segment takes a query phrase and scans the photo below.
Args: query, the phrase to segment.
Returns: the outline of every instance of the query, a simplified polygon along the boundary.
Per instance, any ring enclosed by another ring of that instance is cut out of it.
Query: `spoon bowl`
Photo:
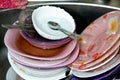
[[[71,38],[76,40],[80,40],[78,39],[82,36],[81,35],[74,33],[71,32],[66,30],[67,29],[62,28],[58,23],[51,21],[49,21],[48,24],[49,27],[54,30],[58,30],[69,36]]]

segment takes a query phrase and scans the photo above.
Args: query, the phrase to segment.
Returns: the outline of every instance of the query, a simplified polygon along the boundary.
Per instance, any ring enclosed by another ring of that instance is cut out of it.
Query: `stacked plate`
[[[29,31],[22,31],[18,29],[9,29],[6,34],[5,37],[5,43],[8,49],[8,59],[12,67],[15,71],[21,77],[26,80],[58,80],[64,77],[68,66],[69,67],[71,68],[71,73],[76,76],[80,78],[87,78],[97,76],[110,70],[116,66],[120,63],[120,54],[119,50],[120,42],[120,11],[116,11],[110,12],[102,16],[93,22],[81,33],[81,37],[78,41],[68,38],[68,36],[59,31],[54,30],[50,29],[48,25],[46,24],[50,21],[57,21],[61,26],[63,28],[69,31],[74,32],[75,30],[75,26],[73,18],[67,13],[62,9],[51,6],[45,6],[35,9],[32,15],[33,26],[35,27],[36,32],[32,33],[32,36]],[[51,11],[55,13],[51,15],[47,14]],[[114,70],[119,68],[115,68]]]
[[[112,11],[114,12],[110,12],[102,16],[90,24],[81,34],[84,41],[79,44],[80,49],[78,58],[69,66],[72,70],[72,72],[75,76],[83,78],[86,78],[96,76],[105,72],[113,68],[119,64],[120,62],[120,52],[118,52],[120,49],[119,50],[120,42],[120,11]]]
[[[71,40],[73,39],[68,38],[68,36],[64,35],[63,36],[59,36],[60,39],[58,39],[58,36],[52,37],[55,40],[51,40],[43,37],[40,34],[38,35],[37,32],[32,33],[33,35],[37,35],[38,36],[29,36],[29,32],[22,31],[19,29],[10,29],[6,32],[5,39],[5,44],[8,49],[8,59],[12,67],[18,75],[20,75],[23,79],[28,80],[53,80],[60,79],[64,77],[65,77],[65,71],[67,70],[67,66],[73,62],[77,57],[79,52],[79,45],[78,45],[76,40]],[[59,9],[63,11],[61,12],[64,12],[64,10],[59,8],[51,7],[52,8],[59,11]],[[75,28],[69,28],[73,31],[74,31]],[[45,9],[47,9],[50,7],[46,6]],[[64,16],[69,15],[65,13]],[[68,21],[70,21],[71,17],[71,15],[70,18]],[[41,26],[40,28],[44,26],[40,25]],[[64,33],[60,33],[58,34],[62,34]],[[40,8],[45,8],[43,7],[42,7]],[[59,18],[59,16],[56,17]],[[69,18],[69,17],[67,17],[65,18]],[[60,21],[59,19],[58,23]],[[43,10],[42,12],[44,12]],[[74,25],[73,27],[75,27]],[[46,33],[45,35],[47,35]],[[54,33],[54,30],[53,31]]]

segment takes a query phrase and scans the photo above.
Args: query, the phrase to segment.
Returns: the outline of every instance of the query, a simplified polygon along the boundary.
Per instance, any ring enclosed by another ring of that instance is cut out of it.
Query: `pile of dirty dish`
[[[102,16],[93,22],[83,31],[81,35],[82,35],[84,42],[85,43],[80,43],[79,48],[80,48],[78,58],[69,66],[72,70],[72,74],[73,74],[78,77],[83,78],[87,78],[96,79],[100,80],[109,77],[113,74],[120,70],[119,64],[120,64],[120,30],[120,11],[113,11],[108,13],[107,13]],[[110,69],[114,69],[112,71],[108,72],[107,71],[112,70]],[[105,73],[106,71],[107,73]],[[119,67],[116,67],[117,66]],[[103,74],[105,75],[102,75]],[[94,78],[91,78],[92,77]]]
[[[32,15],[26,18],[27,23],[31,23],[32,21],[32,31],[28,30],[14,29],[10,29],[6,32],[5,39],[5,44],[8,49],[8,59],[12,67],[17,74],[21,77],[26,80],[58,80],[63,78],[66,76],[65,71],[66,73],[68,66],[71,70],[71,74],[72,74],[80,78],[87,78],[96,76],[106,72],[110,70],[116,66],[120,63],[120,54],[119,50],[120,42],[120,11],[114,11],[106,14],[102,16],[93,22],[81,33],[81,37],[78,41],[70,38],[69,36],[60,31],[51,29],[48,24],[49,20],[57,23],[64,29],[73,33],[77,29],[73,17],[67,12],[65,10],[58,7],[52,6],[43,6],[33,10]],[[50,13],[50,12],[55,12],[51,14]]]
[[[27,16],[25,21],[27,21],[27,23],[30,23],[32,19],[32,24],[34,24],[30,26],[37,26],[31,30],[26,30],[28,31],[21,29],[10,29],[6,32],[5,39],[5,45],[7,46],[8,50],[8,59],[12,67],[18,75],[20,75],[23,79],[28,80],[53,80],[60,79],[65,77],[65,73],[67,69],[67,66],[70,64],[77,58],[79,50],[79,47],[76,40],[73,40],[66,35],[61,32],[53,30],[51,30],[47,24],[47,22],[52,20],[56,21],[62,26],[66,26],[66,29],[69,31],[74,32],[75,30],[75,26],[74,19],[64,10],[57,7],[49,6],[43,6],[38,8],[33,11],[32,16]],[[24,18],[26,14],[23,14],[23,13],[27,13],[25,12],[20,12],[22,13],[23,17]],[[55,12],[54,14],[49,14],[50,11]],[[18,24],[17,22],[19,21],[16,21],[13,25]],[[38,28],[40,30],[37,32]],[[18,20],[20,21],[21,20],[23,19]]]

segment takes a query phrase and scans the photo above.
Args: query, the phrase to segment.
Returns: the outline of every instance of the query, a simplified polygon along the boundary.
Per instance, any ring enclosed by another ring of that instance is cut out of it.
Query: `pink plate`
[[[94,60],[98,59],[99,58],[107,52],[116,42],[119,39],[120,35],[120,11],[112,11],[114,12],[110,12],[106,14],[105,14],[93,22],[83,31],[81,35],[82,37],[80,39],[80,53],[78,58],[79,62],[79,63],[86,64],[93,61]]]
[[[80,65],[79,60],[78,58],[74,63],[73,62],[71,68],[77,70],[83,71],[90,70],[89,68],[94,66],[95,65],[100,65],[100,63],[104,61],[105,63],[107,60],[111,60],[109,58],[111,57],[112,59],[112,55],[114,58],[115,54],[115,50],[119,47],[120,44],[120,40],[119,40],[105,53],[107,54],[105,54],[99,58],[89,63],[86,64],[82,63],[84,64],[81,63]],[[105,62],[105,60],[106,60],[106,61]],[[81,69],[80,70],[80,68],[81,68]]]
[[[94,70],[83,72],[76,70],[72,70],[72,72],[75,76],[83,78],[86,78],[96,76],[106,72],[110,70],[119,64],[120,64],[120,49],[118,53],[111,61],[110,61],[106,64]]]
[[[81,65],[80,67],[78,64],[75,69],[75,67],[71,69],[74,69],[82,72],[82,71],[85,72],[85,71],[91,71],[91,70],[94,70],[106,64],[110,61],[117,55],[117,53],[118,53],[119,49],[115,50],[112,54],[112,55],[109,56],[100,62],[101,62],[94,64],[96,61],[92,63],[92,62],[85,65]],[[93,65],[94,64],[94,65]]]
[[[50,69],[54,68],[58,68],[68,66],[70,64],[77,58],[79,50],[79,46],[77,45],[76,47],[70,55],[70,56],[67,60],[60,64],[48,66],[38,65],[31,65],[25,62],[26,61],[22,62],[18,60],[15,60],[16,62],[22,65],[34,68],[48,69],[50,68]],[[11,58],[12,60],[12,57]],[[33,63],[32,62],[32,64],[33,64]]]
[[[5,43],[5,44],[10,51],[14,53],[18,54],[22,56],[34,59],[45,60],[54,60],[61,59],[68,56],[74,49],[76,45],[76,40],[73,40],[69,43],[64,46],[66,46],[63,51],[57,52],[55,56],[47,57],[34,56],[29,54],[24,53],[24,52],[17,48],[19,47],[16,45],[16,40],[17,42],[16,38],[17,40],[20,36],[19,30],[17,29],[9,29],[6,34],[5,37],[5,41],[4,39]],[[18,44],[22,44],[23,41],[20,41],[22,42]],[[35,48],[36,50],[36,47],[32,47]],[[29,47],[28,49],[30,50]],[[50,54],[49,52],[48,54]]]
[[[33,66],[33,67],[36,66],[42,66],[43,67],[55,65],[62,63],[67,60],[70,56],[68,56],[64,58],[56,60],[38,60],[25,57],[14,53],[9,51],[9,53],[14,61],[17,62],[25,63],[27,66],[27,64]],[[33,65],[33,63],[34,63],[34,64]]]

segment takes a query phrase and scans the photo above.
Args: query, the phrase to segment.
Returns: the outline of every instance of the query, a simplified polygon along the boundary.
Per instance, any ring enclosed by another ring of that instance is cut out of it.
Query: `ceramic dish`
[[[107,72],[97,76],[92,79],[96,79],[100,80],[105,79],[109,79],[107,78],[111,79],[112,75],[114,80],[115,78],[118,79],[120,79],[114,76],[116,76],[116,72],[117,74],[120,70],[120,64],[116,66],[114,68],[109,71],[107,71]]]
[[[117,50],[115,53],[115,50],[119,47],[120,43],[120,40],[119,40],[105,53],[107,54],[105,54],[99,58],[89,63],[85,64],[83,62],[82,66],[79,62],[79,59],[78,59],[73,63],[72,63],[70,67],[73,69],[81,71],[86,71],[92,69],[94,69],[94,67],[92,66],[97,65],[96,68],[98,66],[99,67],[101,62],[104,62],[103,64],[107,62],[113,57],[114,57],[117,52]],[[106,60],[107,61],[105,61],[105,60]],[[90,68],[91,67],[93,68]]]
[[[19,69],[18,69],[14,63],[14,62],[10,57],[10,55],[8,55],[8,59],[12,67],[15,71],[18,75],[19,73],[19,76],[26,80],[49,80],[47,79],[52,80],[58,80],[65,77],[65,71],[62,72],[51,77],[42,77],[44,78],[32,76],[25,73]]]
[[[30,33],[26,31],[27,32],[23,31],[20,30],[20,33],[24,39],[25,39],[32,45],[40,48],[47,49],[57,48],[62,46],[67,43],[71,41],[72,40],[68,37],[63,39],[57,40],[51,40],[41,37],[43,36],[38,35],[38,33],[36,32],[31,35],[33,36],[29,35]]]
[[[120,57],[119,59],[120,55],[120,52],[118,52],[118,54],[109,62],[101,67],[97,68],[97,69],[85,72],[81,72],[76,70],[72,70],[72,74],[73,74],[78,77],[85,78],[96,76],[106,72],[110,70],[119,64],[120,64]]]
[[[37,66],[46,67],[55,65],[60,64],[66,61],[66,59],[67,61],[70,56],[68,56],[62,59],[54,60],[38,60],[25,57],[14,53],[9,51],[8,49],[10,56],[11,54],[11,58],[16,62],[20,62],[23,63],[27,65],[31,65],[31,67],[34,66],[32,67]],[[33,63],[34,63],[34,64],[33,65]]]
[[[26,66],[30,67],[35,68],[47,69],[58,68],[67,66],[73,62],[73,60],[74,62],[77,57],[79,52],[79,48],[78,44],[72,53],[71,53],[69,58],[67,60],[60,64],[48,66],[38,65],[33,65],[29,64],[26,62],[25,61],[23,62],[16,60],[15,61],[20,64]]]
[[[97,76],[92,77],[88,78],[81,78],[74,76],[70,79],[73,80],[84,80],[82,79],[91,80],[108,80],[108,79],[112,80],[119,79],[119,78],[115,76],[119,76],[120,68],[120,64],[116,66],[114,66],[116,67],[104,73]]]
[[[12,52],[20,55],[23,56],[35,59],[46,60],[50,60],[61,59],[69,55],[74,49],[76,45],[76,41],[74,40],[73,40],[67,44],[59,48],[53,49],[48,50],[48,49],[46,50],[35,47],[31,45],[24,39],[22,37],[20,34],[18,29],[12,29],[8,30],[5,36],[5,44],[10,51]],[[15,36],[13,37],[11,39],[11,36]],[[22,44],[24,45],[21,45]]]
[[[67,69],[67,67],[60,68],[54,69],[37,69],[29,67],[24,66],[19,64],[15,62],[14,63],[18,69],[22,71],[26,74],[37,77],[44,77],[42,78],[47,77],[51,77],[62,72],[65,72]]]
[[[62,39],[67,37],[67,35],[66,35],[60,31],[54,30],[53,30],[48,26],[48,22],[51,21],[58,23],[61,27],[71,32],[74,32],[75,30],[75,26],[76,28],[75,23],[73,17],[67,12],[63,9],[59,8],[61,7],[49,6],[42,6],[37,8],[33,11],[32,15],[32,19],[35,30],[42,36],[48,39],[55,40]],[[49,13],[52,12],[52,14]]]
[[[13,67],[10,67],[7,72],[6,76],[6,80],[16,80],[16,76],[17,76],[16,72],[11,68]],[[12,77],[11,78],[11,76],[12,76]]]
[[[14,68],[10,67],[7,72],[6,79],[7,80],[25,80],[23,79],[17,74],[16,73],[13,69]]]
[[[110,12],[106,14],[105,14],[90,24],[81,34],[82,38],[81,36],[82,39],[79,39],[83,41],[81,42],[80,43],[80,53],[78,59],[79,63],[83,63],[86,64],[95,60],[99,58],[107,52],[116,42],[118,40],[120,36],[119,33],[120,35],[120,11],[112,11],[114,12]]]
[[[88,63],[88,64],[85,65],[86,68],[84,68],[84,66],[81,66],[77,70],[82,72],[82,71],[84,72],[84,71],[91,71],[91,70],[94,70],[106,64],[107,63],[112,60],[117,55],[118,52],[118,49],[113,52],[113,54],[107,57],[107,58],[101,61],[102,61],[92,66],[91,66],[91,64]],[[90,65],[91,67],[89,67]],[[81,70],[80,70],[81,67]],[[88,67],[88,68],[87,68]],[[73,68],[74,69],[74,68]],[[82,69],[83,68],[83,69]],[[75,70],[76,70],[76,69]]]

